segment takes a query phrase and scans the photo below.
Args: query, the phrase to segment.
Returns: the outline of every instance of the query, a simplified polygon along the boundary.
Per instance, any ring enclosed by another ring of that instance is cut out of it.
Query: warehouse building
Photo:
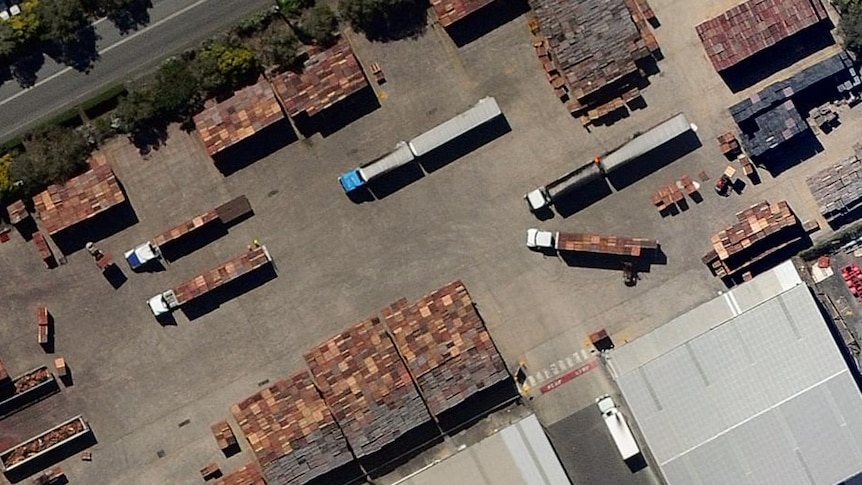
[[[648,334],[613,350],[607,357],[608,365],[667,484],[836,484],[862,472],[862,401],[855,369],[851,370],[812,294],[790,261],[696,308]]]

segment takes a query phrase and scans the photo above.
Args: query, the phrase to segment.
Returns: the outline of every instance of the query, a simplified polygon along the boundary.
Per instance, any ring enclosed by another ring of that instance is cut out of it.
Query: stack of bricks
[[[43,345],[48,343],[49,339],[49,328],[50,318],[48,310],[46,306],[38,306],[36,310],[36,316],[38,332],[38,343]]]
[[[17,224],[25,220],[29,215],[24,204],[22,200],[17,200],[7,206],[7,212],[9,216],[11,224]]]
[[[740,147],[738,142],[733,132],[727,132],[717,138],[718,143],[722,154],[725,155],[732,155],[738,151]]]
[[[445,28],[461,20],[494,1],[492,0],[431,0],[431,5],[436,15],[441,26]]]
[[[737,64],[747,58],[791,36],[828,18],[825,9],[819,0],[748,0],[747,2],[737,5],[722,14],[696,26],[696,30],[711,62],[716,70],[720,72]]]
[[[215,482],[215,485],[268,485],[256,465],[250,463],[226,475]]]
[[[397,348],[419,388],[432,414],[437,416],[461,403],[473,395],[502,381],[507,381],[511,378],[463,283],[456,281],[412,303],[403,298],[382,311],[387,325],[390,329]]]
[[[658,246],[658,242],[652,239],[615,236],[610,236],[590,234],[562,233],[557,234],[557,250],[574,251],[625,256],[639,257],[643,250],[655,250]]]
[[[46,267],[51,268],[54,264],[54,256],[46,240],[40,231],[37,231],[32,234],[32,239],[33,243],[36,248],[41,260],[42,260]]]
[[[365,88],[368,84],[363,72],[347,40],[342,37],[337,44],[325,50],[312,54],[304,64],[303,71],[299,74],[288,71],[272,79],[272,85],[290,117],[304,114],[311,117]]]
[[[237,445],[236,438],[227,421],[221,421],[211,425],[211,430],[220,450],[225,451]]]
[[[235,92],[233,96],[221,102],[214,100],[207,101],[205,109],[194,117],[195,126],[210,156],[211,156],[251,136],[276,122],[284,119],[284,114],[268,81],[262,76],[257,83]]]
[[[157,246],[162,246],[168,242],[179,238],[190,232],[195,230],[219,218],[218,213],[213,209],[174,227],[157,236],[153,239],[153,243]]]
[[[838,162],[834,165],[824,169],[807,178],[806,182],[817,203],[819,212],[831,224],[841,220],[862,206],[862,163],[858,156],[854,155]]]
[[[431,417],[417,390],[392,341],[378,318],[374,317],[361,322],[306,353],[305,359],[318,387],[357,458],[368,456],[395,442],[402,435],[430,422]]]
[[[716,276],[722,277],[729,276],[798,239],[801,231],[792,232],[787,229],[800,229],[799,222],[786,201],[781,201],[774,206],[765,201],[738,213],[736,224],[712,236],[711,240],[712,248],[703,258],[703,262],[709,266]]]
[[[38,217],[51,235],[93,216],[125,201],[125,197],[113,172],[105,156],[101,154],[94,154],[90,161],[90,169],[85,173],[70,179],[64,184],[55,184],[33,197],[34,206]]]
[[[600,120],[609,114],[635,102],[641,96],[637,87],[641,82],[642,72],[638,64],[660,49],[647,22],[656,19],[646,0],[529,0],[537,16],[530,21],[537,26],[533,42],[548,79],[573,116],[580,118],[585,125]]]
[[[304,483],[318,478],[348,463],[353,459],[344,436],[336,423],[325,402],[315,387],[308,372],[302,371],[284,380],[279,381],[256,394],[231,407],[231,411],[247,439],[269,482],[288,485]]]
[[[235,257],[219,266],[175,287],[173,291],[179,302],[187,302],[221,285],[255,269],[269,262],[265,247],[258,246]]]

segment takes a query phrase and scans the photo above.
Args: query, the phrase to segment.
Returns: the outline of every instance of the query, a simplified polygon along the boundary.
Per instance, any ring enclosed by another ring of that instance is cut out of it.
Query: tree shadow
[[[168,122],[164,120],[154,119],[135,127],[128,135],[129,140],[138,150],[141,155],[146,155],[154,150],[158,150],[166,141],[168,136],[167,131]]]
[[[405,0],[393,6],[385,12],[375,12],[361,25],[357,26],[366,36],[369,40],[374,41],[386,42],[408,38],[416,38],[424,33],[427,25],[427,12],[430,4],[425,0]]]
[[[109,13],[107,17],[123,35],[136,31],[150,22],[150,16],[148,10],[153,6],[151,0],[130,0],[125,8]]]
[[[97,42],[100,38],[92,24],[78,31],[74,41],[63,44],[49,44],[45,49],[47,54],[59,63],[64,64],[80,72],[88,73],[99,58]]]
[[[38,80],[37,74],[44,64],[44,54],[40,52],[32,51],[20,54],[9,66],[9,75],[22,87],[32,87]]]

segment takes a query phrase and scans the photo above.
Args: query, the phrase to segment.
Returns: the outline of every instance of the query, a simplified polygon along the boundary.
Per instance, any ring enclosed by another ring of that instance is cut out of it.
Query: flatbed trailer
[[[537,229],[529,229],[527,235],[527,246],[534,249],[553,249],[559,251],[566,251],[636,257],[640,257],[645,250],[658,250],[658,241],[653,239],[576,233],[541,231]]]
[[[271,263],[272,259],[266,247],[259,245],[234,257],[218,266],[149,299],[148,306],[155,316],[164,315],[198,297]]]

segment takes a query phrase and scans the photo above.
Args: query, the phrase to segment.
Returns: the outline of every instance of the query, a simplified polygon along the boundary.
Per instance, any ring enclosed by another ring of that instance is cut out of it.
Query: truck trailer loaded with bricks
[[[150,309],[156,317],[165,315],[200,296],[267,265],[271,263],[272,259],[265,245],[258,245],[214,268],[151,298],[147,302]]]
[[[652,239],[602,235],[543,231],[532,227],[527,232],[527,239],[526,244],[528,248],[537,250],[548,249],[559,251],[572,251],[622,256],[639,257],[646,250],[658,250],[658,241]]]
[[[588,163],[544,186],[527,193],[524,197],[531,211],[539,211],[547,208],[564,195],[587,186],[591,183],[625,166],[630,162],[661,146],[679,136],[689,131],[696,131],[696,126],[690,123],[682,112],[636,136],[616,149],[601,157],[597,157]]]

